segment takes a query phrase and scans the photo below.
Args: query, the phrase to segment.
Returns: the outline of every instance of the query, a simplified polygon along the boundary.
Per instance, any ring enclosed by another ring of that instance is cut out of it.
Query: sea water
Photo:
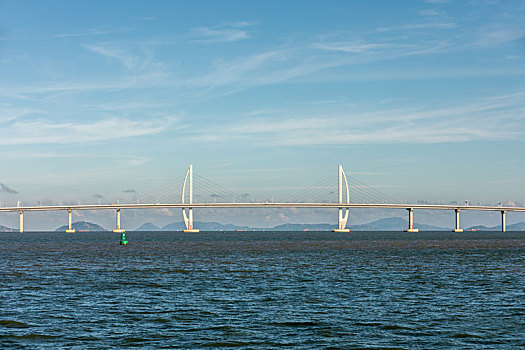
[[[120,235],[109,233],[0,233],[0,348],[43,349],[69,348],[88,349],[136,347],[149,349],[172,348],[341,348],[402,349],[455,348],[525,348],[525,233],[472,232],[464,233],[434,232],[430,233],[368,232],[345,234],[322,232],[236,232],[187,234],[174,232],[129,232],[127,246],[119,245]]]

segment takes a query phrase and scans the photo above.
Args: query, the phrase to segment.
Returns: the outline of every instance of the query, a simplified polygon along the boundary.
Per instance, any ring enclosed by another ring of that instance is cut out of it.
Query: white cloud
[[[396,26],[390,27],[380,27],[376,29],[376,32],[384,33],[385,32],[393,32],[400,31],[405,32],[404,36],[410,37],[412,35],[421,33],[410,33],[409,31],[419,29],[445,29],[456,28],[457,24],[450,22],[430,21],[432,22],[415,23]],[[433,34],[431,31],[427,34]]]
[[[283,45],[232,58],[221,58],[208,62],[208,66],[194,71],[206,73],[183,74],[173,74],[172,64],[152,60],[155,55],[154,46],[125,43],[113,43],[83,44],[84,49],[120,63],[129,70],[123,75],[90,81],[65,81],[2,89],[4,93],[14,98],[27,98],[29,94],[70,93],[81,93],[94,90],[161,88],[168,89],[179,102],[191,102],[234,93],[256,86],[274,84],[300,78],[337,67],[349,67],[372,62],[377,62],[411,56],[439,54],[462,50],[472,46],[473,41],[489,46],[501,41],[521,37],[514,32],[509,33],[500,28],[495,28],[487,35],[490,39],[474,40],[471,32],[457,32],[453,31],[446,35],[435,35],[435,29],[445,30],[455,27],[455,23],[444,21],[431,21],[427,23],[412,23],[357,33],[341,32],[324,34],[316,39],[297,40]],[[220,41],[225,42],[239,40],[248,37],[246,29],[255,24],[251,22],[237,22],[211,27],[196,28],[192,31],[194,40]],[[420,73],[427,78],[433,78],[434,70]],[[475,74],[490,75],[493,70],[478,70]],[[381,72],[381,76],[392,78],[393,71]],[[366,73],[372,77],[378,77],[372,72]],[[457,74],[464,74],[461,69]],[[434,76],[441,77],[441,72]]]
[[[110,118],[87,123],[67,122],[54,122],[47,120],[25,121],[16,121],[10,125],[4,126],[0,132],[0,145],[44,144],[53,144],[76,143],[110,140],[131,137],[152,135],[157,134],[169,128],[174,127],[177,121],[173,119],[166,119],[150,121],[136,121],[119,118]]]
[[[54,35],[55,38],[73,38],[84,37],[95,36],[110,35],[124,32],[131,31],[131,29],[129,28],[123,28],[110,30],[108,29],[102,29],[98,28],[100,29],[92,29],[83,31],[73,32],[69,32],[59,33]]]
[[[419,14],[423,16],[436,16],[440,14],[439,12],[433,9],[426,9],[428,10],[423,10],[419,11]]]
[[[125,161],[126,163],[127,164],[133,166],[138,166],[146,164],[149,160],[148,158],[144,157],[131,157]]]
[[[259,72],[263,73],[263,77],[268,77],[268,68],[275,67],[276,63],[288,61],[290,52],[286,50],[271,50],[243,57],[228,61],[215,61],[210,72],[201,76],[191,77],[184,82],[188,85],[195,87],[211,87],[238,84],[252,84],[255,82],[254,77]]]
[[[191,36],[195,38],[193,41],[198,42],[231,42],[246,39],[249,37],[246,31],[237,29],[212,29],[203,27],[191,29]]]
[[[225,43],[248,39],[249,37],[248,31],[244,29],[255,24],[251,22],[235,22],[213,27],[199,27],[191,29],[189,36],[190,39],[195,42],[208,43]]]
[[[166,109],[176,103],[195,102],[248,89],[257,86],[275,84],[310,76],[323,71],[322,79],[338,79],[352,81],[367,79],[371,80],[400,79],[430,79],[448,77],[511,75],[517,72],[511,68],[500,68],[484,70],[475,67],[472,71],[461,69],[417,71],[411,68],[407,73],[396,70],[375,72],[368,70],[349,69],[330,76],[329,69],[356,66],[360,64],[410,56],[443,53],[465,49],[468,42],[474,40],[471,28],[466,31],[448,31],[450,35],[442,35],[444,30],[461,25],[448,21],[429,21],[429,23],[411,23],[358,33],[345,32],[327,33],[314,39],[297,40],[278,46],[232,58],[220,58],[208,62],[208,66],[192,72],[206,72],[175,75],[172,70],[164,69],[163,63],[153,61],[154,51],[145,52],[139,44],[113,43],[83,44],[86,50],[123,64],[130,71],[115,77],[102,77],[92,80],[60,81],[16,87],[2,86],[0,93],[13,98],[34,98],[38,102],[63,104],[62,94],[68,93],[85,102],[81,105],[97,116],[110,112],[126,116],[137,111],[144,111],[150,108]],[[254,22],[237,22],[210,27],[193,28],[189,36],[193,41],[230,42],[249,38],[248,30]],[[524,33],[505,27],[492,26],[492,31],[484,32],[483,42],[488,46],[522,37]],[[291,117],[279,126],[283,132],[292,131],[303,117]],[[33,110],[4,113],[4,122],[17,119]],[[147,89],[163,89],[160,99],[151,99],[141,93]],[[317,117],[309,115],[302,124],[323,130]],[[259,122],[259,125],[245,125],[245,133],[251,133],[250,128],[258,127],[265,131],[269,126]],[[222,138],[215,133],[201,134],[200,139],[215,140]],[[120,90],[116,99],[108,99],[105,95],[108,90]],[[360,133],[343,133],[341,140],[350,134],[354,140],[360,140]],[[89,103],[79,94],[90,93]],[[44,109],[43,114],[49,117],[54,111]],[[382,138],[389,139],[387,133],[383,129]],[[437,30],[441,31],[437,41],[434,35]],[[427,111],[423,114],[428,117],[432,115],[433,111]],[[458,138],[467,137],[463,134],[456,133]],[[121,92],[125,92],[127,96],[123,100]],[[143,89],[140,93],[131,89]]]
[[[137,67],[139,60],[135,56],[130,53],[123,50],[117,49],[109,45],[91,45],[85,44],[81,45],[88,50],[114,60],[118,61],[122,63],[129,69]]]
[[[318,43],[313,45],[313,47],[325,50],[346,52],[349,53],[363,53],[367,52],[376,51],[380,49],[385,49],[393,46],[390,44],[374,43],[352,42],[334,42],[332,43]]]
[[[142,21],[152,21],[157,20],[157,18],[152,16],[145,16],[137,18],[137,20]]]
[[[30,114],[41,113],[41,110],[33,108],[23,107],[16,108],[8,105],[4,106],[0,105],[0,123],[2,123],[18,119]]]
[[[476,140],[504,140],[517,139],[524,136],[525,132],[521,126],[525,113],[524,92],[514,94],[489,98],[463,106],[459,106],[437,109],[420,108],[389,110],[365,113],[343,113],[321,116],[322,112],[305,111],[302,115],[296,111],[288,114],[281,113],[264,117],[251,118],[245,121],[221,126],[214,125],[212,129],[205,130],[199,135],[192,135],[192,138],[202,141],[209,140],[228,142],[243,141],[258,142],[262,144],[299,146],[308,145],[331,145],[385,143],[433,143],[462,142]]]
[[[509,42],[525,38],[525,30],[520,27],[513,28],[485,28],[481,34],[473,41],[473,46],[486,47],[492,47],[500,45]]]

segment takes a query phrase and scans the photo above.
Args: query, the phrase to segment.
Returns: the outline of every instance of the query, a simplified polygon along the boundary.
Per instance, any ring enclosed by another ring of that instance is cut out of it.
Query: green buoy
[[[124,231],[121,235],[120,245],[126,245],[128,244],[128,240],[127,240],[125,232]]]

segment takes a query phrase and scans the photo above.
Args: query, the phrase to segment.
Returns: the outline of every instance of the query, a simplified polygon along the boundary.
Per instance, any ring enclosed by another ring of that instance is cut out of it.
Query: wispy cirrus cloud
[[[62,159],[66,161],[83,159],[87,162],[91,162],[94,160],[106,159],[111,161],[111,163],[118,164],[122,164],[134,166],[137,165],[142,165],[148,162],[148,158],[135,155],[118,153],[111,153],[103,152],[105,153],[96,152],[90,153],[68,152],[63,151],[59,153],[57,152],[46,152],[24,151],[17,151],[4,155],[3,159],[17,159],[15,160],[24,159]]]
[[[133,156],[135,157],[131,157],[125,161],[126,164],[132,166],[139,166],[144,164],[148,162],[149,160],[148,158],[144,157],[139,157]]]
[[[105,29],[97,28],[95,29],[90,29],[82,31],[69,32],[65,32],[59,33],[53,35],[54,38],[77,38],[84,37],[97,36],[112,35],[127,32],[134,30],[131,28]]]
[[[169,118],[154,120],[138,121],[114,117],[91,122],[55,122],[48,120],[16,121],[8,125],[4,125],[0,133],[0,145],[44,144],[57,144],[91,142],[98,141],[112,140],[131,137],[154,135],[171,128],[181,128],[177,119]]]
[[[323,35],[311,44],[311,48],[324,52],[345,55],[338,61],[340,65],[351,65],[411,56],[436,54],[458,49],[462,43],[451,34],[446,35],[447,39],[443,41],[443,35],[436,36],[436,31],[448,31],[457,25],[451,22],[432,21],[421,23],[414,23],[388,27],[379,27],[371,31],[360,33],[336,33]]]
[[[144,16],[140,17],[137,17],[136,20],[141,21],[152,21],[157,20],[157,17],[151,16]]]
[[[426,10],[420,10],[419,13],[420,15],[425,16],[436,16],[440,14],[441,13],[434,9],[428,9]]]
[[[216,126],[212,129],[206,130],[200,135],[192,135],[192,138],[217,142],[233,142],[247,140],[263,144],[295,146],[314,145],[335,145],[389,143],[434,143],[461,142],[477,140],[509,140],[523,137],[525,133],[520,127],[525,111],[525,91],[514,94],[490,97],[468,105],[437,109],[431,109],[423,107],[360,113],[341,113],[319,116],[322,112],[313,113],[296,111],[287,116],[280,112],[279,119],[272,115],[250,119],[246,121],[224,126]]]
[[[148,53],[139,45],[125,41],[106,42],[83,44],[84,49],[123,65],[127,69],[111,77],[101,76],[92,80],[62,81],[45,81],[35,84],[0,88],[0,93],[14,98],[36,99],[35,103],[46,102],[38,105],[48,106],[49,102],[63,103],[61,97],[64,93],[73,96],[90,95],[89,103],[84,99],[82,106],[91,109],[97,117],[108,114],[128,115],[139,110],[171,108],[175,103],[191,103],[234,93],[255,87],[299,80],[304,81],[316,75],[328,80],[332,69],[342,67],[349,68],[363,64],[412,56],[439,54],[465,49],[476,37],[472,31],[459,32],[449,29],[462,25],[451,20],[437,18],[427,23],[419,20],[397,26],[377,28],[362,32],[335,32],[320,34],[314,37],[305,37],[235,56],[218,56],[190,73],[164,69],[169,65],[159,61],[154,61],[155,53],[153,47]],[[351,81],[404,79],[408,76],[414,79],[438,79],[444,76],[453,77],[502,75],[512,75],[516,70],[495,68],[486,70],[475,68],[467,71],[462,68],[444,70],[434,69],[399,73],[398,69],[378,72],[368,70],[361,75],[357,69],[345,69],[344,73],[337,73],[338,79]],[[195,41],[210,42],[231,42],[248,38],[250,28],[256,24],[252,22],[238,22],[209,27],[194,28],[185,38]],[[484,33],[493,39],[479,38],[477,42],[486,44],[485,48],[522,37],[507,27],[492,26],[493,31]],[[8,120],[13,120],[31,112],[18,110],[11,113]],[[159,96],[171,96],[168,98],[150,98],[147,94],[152,90]],[[49,116],[54,111],[44,110],[42,115]],[[108,93],[114,93],[115,97],[107,98]],[[440,30],[439,39],[433,35]]]
[[[190,30],[189,37],[193,42],[208,43],[227,43],[246,39],[250,38],[247,28],[256,24],[252,22],[233,22],[235,23],[230,23],[212,27],[197,27]]]
[[[16,107],[8,105],[4,106],[0,105],[0,123],[2,123],[18,119],[28,115],[41,113],[42,111],[40,109],[25,107]]]
[[[472,46],[484,48],[492,47],[500,45],[506,43],[514,41],[521,40],[525,38],[525,30],[522,26],[511,27],[491,26],[486,28],[475,37],[472,43]]]
[[[374,30],[378,33],[391,32],[403,32],[412,30],[431,29],[448,29],[455,28],[459,25],[450,21],[435,21],[423,22],[418,22],[388,27],[379,27]],[[404,35],[407,39],[416,34],[419,35],[422,33],[413,33],[407,32]],[[431,32],[427,34],[435,34]]]
[[[332,51],[339,51],[349,53],[367,53],[379,50],[383,50],[393,46],[392,44],[380,43],[353,42],[329,42],[327,43],[317,43],[313,44],[313,47],[325,50]]]
[[[39,101],[43,99],[47,99],[55,94],[79,94],[89,92],[106,92],[112,90],[126,90],[131,91],[135,89],[144,89],[166,84],[167,76],[162,70],[156,71],[140,72],[135,74],[123,75],[113,79],[106,77],[90,80],[67,80],[44,82],[36,83],[30,86],[24,85],[19,85],[7,87],[0,87],[0,95],[16,99]]]
[[[122,63],[129,69],[137,67],[138,63],[139,63],[139,59],[132,54],[123,50],[115,48],[110,45],[95,45],[83,44],[82,46],[86,49],[92,52],[99,54],[108,58],[113,59]]]
[[[109,42],[101,42],[89,44],[81,44],[83,48],[91,52],[102,56],[112,61],[122,64],[127,70],[125,73],[128,80],[135,84],[140,83],[144,83],[144,77],[150,81],[167,79],[167,64],[163,61],[156,59],[154,48],[156,44],[148,42],[135,42],[131,43],[127,41],[111,41]],[[121,78],[125,77],[121,75]]]
[[[344,32],[325,33],[316,37],[305,38],[240,56],[215,58],[199,69],[187,74],[175,74],[167,63],[153,60],[155,53],[152,47],[147,48],[150,52],[144,52],[144,47],[131,43],[106,42],[82,45],[86,50],[121,64],[127,69],[126,74],[109,79],[102,78],[92,81],[68,81],[48,83],[42,86],[34,85],[8,89],[4,92],[14,97],[26,97],[31,94],[72,93],[82,93],[91,91],[117,89],[123,90],[151,88],[162,88],[171,93],[181,102],[194,101],[238,92],[252,87],[283,82],[339,67],[349,67],[357,65],[412,56],[440,54],[472,47],[472,41],[484,43],[485,48],[505,40],[512,40],[521,37],[511,33],[492,31],[491,40],[481,38],[475,39],[473,33],[452,31],[458,24],[448,20],[434,20],[429,22],[418,22],[389,27],[377,28],[362,33]],[[256,24],[252,22],[238,22],[209,27],[194,28],[187,37],[195,41],[228,42],[248,38],[248,28]],[[494,74],[494,70],[478,70],[476,74]],[[436,31],[445,31],[446,35],[435,36]],[[391,77],[393,72],[381,72],[386,77]],[[431,78],[430,73],[424,75]]]
[[[218,86],[244,84],[251,82],[259,82],[259,78],[254,80],[254,75],[261,75],[267,78],[272,74],[267,71],[273,68],[274,72],[279,69],[278,65],[293,63],[294,50],[284,49],[276,49],[236,58],[232,60],[219,60],[215,61],[209,72],[199,76],[190,77],[183,82],[189,86],[198,87],[216,87]],[[281,79],[285,79],[285,76],[281,75]]]

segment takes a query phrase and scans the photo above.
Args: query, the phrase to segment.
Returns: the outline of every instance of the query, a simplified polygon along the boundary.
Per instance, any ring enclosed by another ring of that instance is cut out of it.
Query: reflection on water
[[[0,233],[0,348],[114,348],[118,347],[169,348],[212,347],[265,348],[278,346],[300,348],[453,348],[475,347],[486,348],[524,348],[525,310],[525,233],[361,233],[343,234],[304,232],[298,233],[209,233],[191,234],[160,232],[132,233],[128,234],[129,246],[119,246],[120,235],[109,233]]]

